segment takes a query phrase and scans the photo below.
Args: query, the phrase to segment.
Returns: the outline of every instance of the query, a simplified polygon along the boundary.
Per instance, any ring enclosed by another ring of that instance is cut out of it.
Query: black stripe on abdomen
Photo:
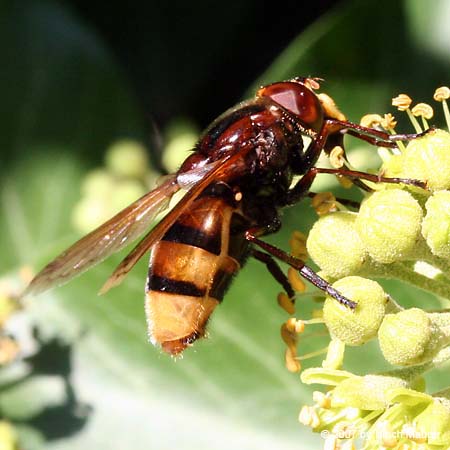
[[[158,291],[162,292],[195,297],[204,297],[206,293],[205,290],[199,289],[194,283],[183,281],[179,281],[167,278],[154,275],[150,275],[148,282],[148,290]]]
[[[219,255],[221,251],[221,237],[220,233],[209,234],[205,233],[200,229],[195,228],[175,222],[168,231],[167,231],[162,240],[167,241],[181,243],[201,248],[215,255]]]

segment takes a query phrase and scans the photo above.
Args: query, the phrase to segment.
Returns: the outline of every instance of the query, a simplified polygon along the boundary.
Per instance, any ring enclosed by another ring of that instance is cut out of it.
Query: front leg
[[[358,180],[367,180],[376,183],[390,183],[397,184],[401,183],[426,189],[426,183],[419,180],[404,178],[393,178],[380,176],[375,174],[371,174],[364,172],[356,171],[345,168],[333,169],[312,167],[306,172],[300,180],[296,183],[294,187],[287,192],[285,202],[282,206],[292,205],[299,202],[303,198],[308,195],[309,190],[317,174],[322,173],[338,175],[344,176],[351,179]]]
[[[258,228],[249,229],[245,234],[245,238],[249,241],[263,249],[267,253],[286,263],[295,269],[299,271],[300,274],[314,285],[335,299],[340,303],[352,309],[356,308],[357,304],[342,295],[325,280],[316,273],[301,260],[290,255],[280,249],[260,240],[257,236],[264,234],[264,229]]]

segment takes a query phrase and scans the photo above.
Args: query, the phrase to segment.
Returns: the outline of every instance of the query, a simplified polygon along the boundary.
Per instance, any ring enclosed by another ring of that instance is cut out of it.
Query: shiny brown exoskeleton
[[[295,268],[308,280],[346,306],[354,309],[355,303],[343,296],[301,261],[260,240],[260,236],[277,231],[281,225],[279,214],[281,208],[296,203],[306,196],[317,173],[341,174],[356,180],[365,179],[373,181],[398,182],[423,185],[413,180],[387,178],[346,169],[325,169],[314,167],[322,150],[328,153],[337,145],[343,146],[343,135],[349,134],[379,146],[394,147],[397,140],[413,139],[419,135],[392,135],[348,122],[327,95],[313,92],[319,88],[318,79],[296,78],[288,81],[274,83],[259,89],[254,99],[241,103],[218,118],[204,132],[192,153],[176,173],[167,177],[164,183],[138,200],[76,243],[44,268],[31,283],[26,292],[37,293],[67,281],[123,247],[144,233],[156,214],[168,205],[168,199],[181,188],[188,192],[156,227],[152,229],[118,267],[102,288],[102,292],[119,283],[140,258],[152,248],[146,291],[146,310],[151,340],[172,355],[180,354],[191,342],[204,335],[207,322],[213,310],[222,300],[231,280],[250,255],[262,261],[292,299],[294,295],[287,279],[272,257],[278,258]],[[303,136],[309,136],[310,142],[305,149]],[[292,186],[294,175],[303,176]]]

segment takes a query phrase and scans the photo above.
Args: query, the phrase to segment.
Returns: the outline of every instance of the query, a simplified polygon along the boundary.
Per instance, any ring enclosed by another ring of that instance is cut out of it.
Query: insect
[[[35,294],[68,281],[145,234],[143,238],[114,271],[101,290],[102,293],[119,284],[140,258],[151,251],[149,270],[146,285],[146,312],[151,341],[171,355],[179,354],[197,339],[203,336],[210,315],[222,299],[234,276],[250,256],[262,261],[292,299],[294,293],[286,277],[277,264],[275,258],[288,263],[313,284],[349,308],[355,308],[355,303],[340,294],[303,262],[262,241],[260,237],[277,231],[281,225],[279,214],[281,208],[297,203],[306,196],[316,175],[322,173],[345,175],[357,181],[362,180],[414,183],[414,180],[387,178],[346,169],[328,169],[315,166],[321,151],[328,153],[337,145],[343,146],[343,136],[349,134],[377,146],[395,147],[395,141],[415,138],[419,135],[392,135],[349,122],[327,95],[314,93],[320,87],[318,78],[296,78],[286,81],[273,83],[259,89],[253,99],[240,103],[217,118],[203,133],[191,154],[176,173],[166,177],[165,181],[69,248],[51,262],[32,280],[26,292]],[[188,192],[151,231],[147,230],[157,214],[168,206],[170,198],[181,189]],[[307,147],[303,142],[304,135],[311,139]],[[297,175],[302,176],[295,184],[292,178]]]

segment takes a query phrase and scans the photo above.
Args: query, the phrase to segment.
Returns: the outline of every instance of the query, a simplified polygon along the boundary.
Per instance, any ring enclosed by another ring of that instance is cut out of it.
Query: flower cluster
[[[6,367],[14,362],[20,357],[21,350],[19,342],[9,328],[9,322],[24,306],[21,299],[21,293],[24,287],[31,279],[33,275],[30,267],[24,266],[19,271],[17,275],[10,275],[0,278],[0,368]],[[0,419],[0,449],[5,450],[18,450],[18,439],[16,427],[7,418],[2,416]]]
[[[382,164],[379,174],[384,177],[426,181],[426,189],[404,184],[362,182],[367,186],[364,199],[354,212],[345,203],[330,194],[321,194],[312,200],[319,217],[307,237],[305,251],[321,269],[320,274],[345,296],[358,304],[354,311],[327,297],[320,318],[301,321],[302,325],[321,322],[326,324],[331,340],[322,368],[304,370],[300,378],[305,384],[317,383],[333,387],[326,394],[315,392],[313,406],[304,406],[299,421],[326,437],[325,448],[361,448],[365,449],[396,448],[450,449],[450,387],[432,395],[425,394],[423,374],[450,359],[450,312],[445,309],[428,312],[419,308],[405,309],[390,297],[373,278],[395,278],[432,293],[444,302],[450,300],[450,132],[440,129],[429,129],[428,121],[433,117],[433,110],[429,104],[420,103],[411,108],[412,100],[404,93],[393,99],[393,105],[408,114],[417,133],[428,130],[424,136],[392,149],[380,149]],[[401,367],[389,373],[357,375],[341,370],[346,346],[360,346],[375,338],[387,363]],[[362,119],[362,125],[382,128],[395,135],[396,120],[391,114],[381,115],[369,114]],[[450,88],[442,87],[435,91],[434,99],[442,103],[447,123],[450,126],[450,115],[446,101],[450,96]],[[304,327],[288,327],[289,320],[285,325],[291,334],[287,353],[294,353],[295,332],[303,332]],[[287,367],[291,370],[301,370],[291,362]],[[292,361],[301,359],[293,355]]]

